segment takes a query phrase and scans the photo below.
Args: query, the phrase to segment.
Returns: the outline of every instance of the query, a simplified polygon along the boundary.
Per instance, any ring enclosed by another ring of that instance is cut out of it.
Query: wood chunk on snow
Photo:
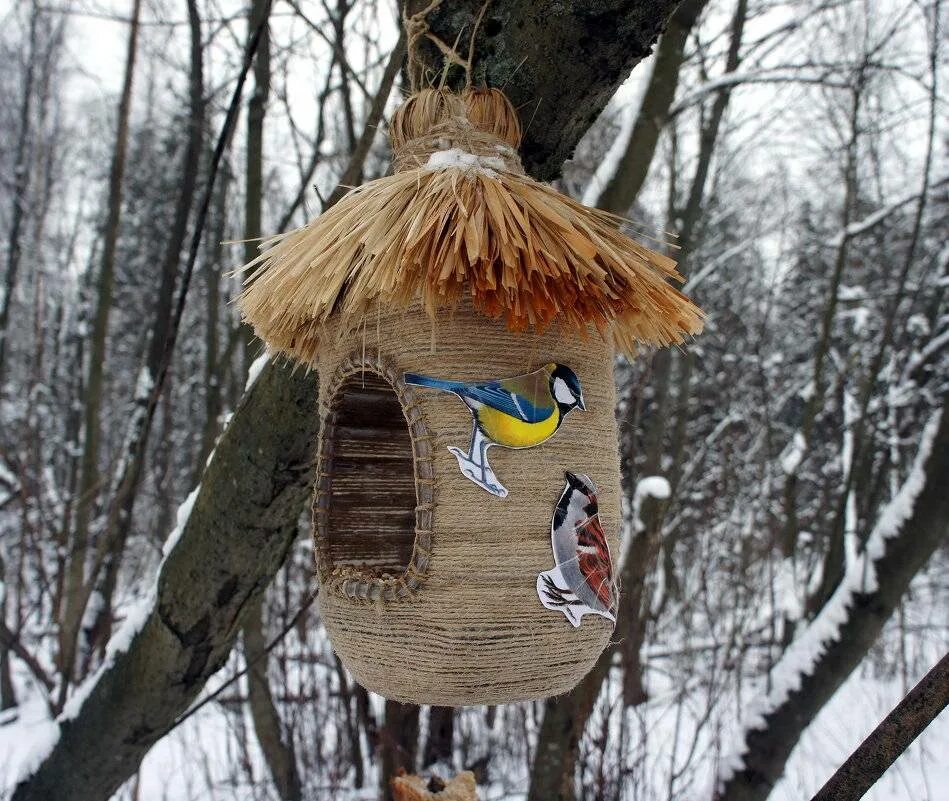
[[[391,779],[390,784],[394,801],[478,801],[476,784],[474,774],[469,771],[465,771],[446,781],[434,776],[427,780],[417,775],[399,775]]]

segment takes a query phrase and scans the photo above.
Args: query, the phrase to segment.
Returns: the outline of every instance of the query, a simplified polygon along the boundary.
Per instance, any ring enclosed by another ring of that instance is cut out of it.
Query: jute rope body
[[[325,335],[317,364],[321,379],[322,415],[332,413],[332,388],[364,353],[398,374],[408,371],[466,381],[516,375],[553,360],[572,366],[580,377],[589,411],[571,413],[552,439],[530,450],[490,449],[490,462],[511,493],[504,500],[491,496],[462,476],[448,445],[466,446],[471,434],[472,416],[456,396],[416,389],[412,402],[432,440],[434,503],[427,571],[410,594],[371,602],[352,597],[346,585],[332,577],[321,594],[321,612],[335,650],[356,679],[367,688],[400,701],[445,705],[504,703],[567,692],[586,674],[609,639],[613,626],[601,617],[587,616],[575,630],[562,615],[545,609],[536,595],[536,574],[553,566],[550,532],[551,517],[568,469],[589,474],[600,488],[599,502],[601,517],[615,557],[620,513],[619,471],[611,349],[596,335],[584,340],[552,329],[543,334],[511,334],[501,322],[487,320],[466,303],[433,323],[418,305],[403,313],[377,309],[367,316],[366,330],[338,336]]]

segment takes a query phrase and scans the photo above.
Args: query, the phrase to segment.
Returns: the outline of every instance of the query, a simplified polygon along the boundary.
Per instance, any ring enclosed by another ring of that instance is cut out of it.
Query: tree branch
[[[799,634],[772,671],[773,689],[762,705],[748,713],[762,723],[746,731],[735,759],[741,767],[722,776],[715,798],[719,801],[764,801],[783,772],[787,759],[801,734],[865,656],[917,572],[949,534],[949,495],[945,491],[945,477],[949,472],[949,415],[940,409],[925,429],[916,462],[900,492],[881,514],[874,531],[869,538],[865,557],[855,563],[819,615]],[[882,579],[867,583],[864,574]]]
[[[858,801],[922,732],[949,704],[949,654],[946,654],[859,746],[813,798],[812,801]]]

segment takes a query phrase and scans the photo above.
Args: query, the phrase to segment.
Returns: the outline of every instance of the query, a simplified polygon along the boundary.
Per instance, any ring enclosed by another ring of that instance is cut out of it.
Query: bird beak
[[[577,407],[582,411],[586,411],[586,406],[584,400],[582,396],[580,396],[577,400]]]

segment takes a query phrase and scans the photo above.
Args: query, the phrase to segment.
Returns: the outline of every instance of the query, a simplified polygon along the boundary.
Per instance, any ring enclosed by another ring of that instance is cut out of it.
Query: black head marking
[[[580,381],[575,372],[569,367],[565,365],[557,363],[551,375],[551,391],[553,392],[555,383],[558,379],[562,380],[574,398],[573,402],[567,403],[560,400],[557,400],[562,412],[566,413],[574,408],[586,409],[582,394],[582,389]]]

